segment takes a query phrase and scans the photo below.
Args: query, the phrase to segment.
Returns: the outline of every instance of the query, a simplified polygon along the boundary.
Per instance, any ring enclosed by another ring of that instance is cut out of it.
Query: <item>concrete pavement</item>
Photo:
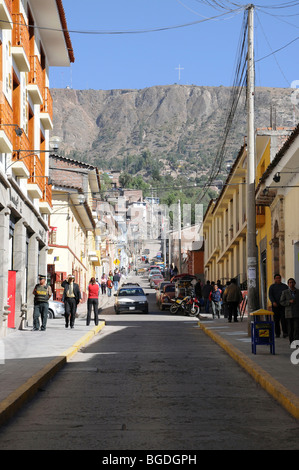
[[[74,329],[66,329],[64,325],[64,319],[49,320],[46,332],[32,332],[31,328],[21,331],[17,331],[0,340],[0,425],[4,424],[12,416],[41,389],[46,382],[55,375],[76,352],[90,341],[105,325],[105,321],[99,321],[99,325],[95,327],[92,319],[90,326],[86,327],[86,304],[79,305],[78,312],[79,316],[76,320]],[[201,314],[199,322],[202,331],[209,336],[221,347],[294,417],[299,420],[299,349],[295,350],[290,349],[288,339],[281,338],[276,340],[276,355],[271,355],[269,346],[257,346],[257,355],[251,353],[251,340],[248,336],[247,319],[234,323],[229,323],[224,318],[212,320],[211,315]],[[100,296],[100,309],[114,305],[114,297]]]
[[[212,320],[211,315],[201,314],[199,323],[203,331],[208,335],[221,347],[244,369],[253,377],[256,382],[260,385],[292,415],[299,420],[299,348],[291,350],[288,338],[279,338],[275,339],[275,354],[270,354],[270,346],[266,345],[257,345],[256,355],[251,352],[251,338],[248,334],[248,321],[246,317],[241,321],[228,323],[227,319],[223,318]]]

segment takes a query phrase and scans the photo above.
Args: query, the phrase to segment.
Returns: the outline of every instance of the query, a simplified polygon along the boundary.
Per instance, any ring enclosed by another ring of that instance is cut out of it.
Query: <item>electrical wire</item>
[[[277,53],[286,48],[295,42],[299,40],[299,36],[297,36],[297,37],[286,44],[278,49],[277,49],[271,53],[270,53],[267,55],[256,60],[254,61],[257,63]]]
[[[227,143],[230,132],[241,96],[244,90],[244,86],[246,82],[247,49],[246,45],[247,33],[247,21],[248,11],[244,11],[244,15],[242,29],[239,44],[239,49],[237,55],[237,62],[234,81],[232,88],[229,112],[227,117],[222,140],[213,163],[211,167],[211,171],[208,179],[203,189],[203,192],[200,197],[200,201],[204,198],[209,187],[212,186],[212,182],[217,178],[221,170],[225,155]]]
[[[126,30],[122,31],[118,30],[113,31],[97,30],[74,30],[70,29],[56,28],[44,27],[36,25],[27,25],[28,28],[32,28],[40,30],[65,33],[66,31],[70,34],[99,35],[114,35],[137,34],[141,34],[158,32],[176,29],[192,26],[209,21],[221,18],[227,15],[233,11],[233,10],[221,14],[195,21],[176,25],[136,30]],[[13,22],[2,20],[3,23],[22,26],[22,24],[17,22]],[[239,13],[245,9],[242,7],[234,10],[234,12]]]
[[[207,18],[196,11],[187,6],[187,5],[180,0],[176,0],[179,4],[192,13],[203,18]],[[228,20],[239,14],[242,9],[242,8],[238,9],[233,11],[234,10],[230,11],[235,14],[234,15],[230,17],[226,18],[223,19]],[[216,18],[216,19],[212,21],[218,21],[223,18]]]
[[[235,8],[245,8],[249,6],[247,5],[246,5],[234,2],[227,0],[194,0],[199,3],[210,6],[219,10],[221,10],[225,9],[231,11],[232,7]],[[295,1],[286,2],[278,4],[268,5],[260,5],[254,4],[255,7],[262,8],[277,10],[279,10],[289,8],[293,8],[299,5],[299,1],[297,0],[293,0]]]
[[[256,12],[256,17],[258,21],[260,27],[266,41],[271,51],[271,52],[274,56],[274,58],[279,69],[288,86],[289,86],[290,81],[287,78],[279,63],[277,59],[276,54],[272,49],[272,48],[266,35],[261,22],[257,13]]]

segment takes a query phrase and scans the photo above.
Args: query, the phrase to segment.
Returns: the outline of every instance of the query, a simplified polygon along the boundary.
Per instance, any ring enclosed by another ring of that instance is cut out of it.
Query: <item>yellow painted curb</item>
[[[201,323],[199,323],[202,330],[221,347],[242,367],[274,398],[295,418],[299,420],[299,398],[287,389],[266,372],[260,366],[256,364],[243,353],[233,346],[219,335],[207,328]]]
[[[79,349],[88,343],[92,339],[104,328],[105,324],[104,320],[103,322],[99,323],[99,325],[94,327],[94,328],[87,333],[80,339],[71,347],[61,354],[61,356],[63,356],[68,360],[75,354],[77,353]]]
[[[48,381],[66,364],[68,360],[76,354],[80,348],[84,346],[100,332],[105,327],[105,323],[104,320],[86,334],[71,347],[59,356],[55,358],[48,364],[35,374],[22,385],[13,392],[5,399],[0,402],[0,427],[8,420],[27,402],[34,396],[38,389]]]

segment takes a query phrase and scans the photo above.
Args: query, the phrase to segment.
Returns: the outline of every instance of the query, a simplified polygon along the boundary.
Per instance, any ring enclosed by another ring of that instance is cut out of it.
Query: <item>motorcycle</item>
[[[190,297],[186,304],[186,307],[185,307],[187,311],[190,316],[198,316],[200,312],[200,304],[197,298],[193,296],[190,296]]]
[[[195,316],[199,315],[200,311],[200,307],[199,302],[197,298],[191,295],[187,296],[182,299],[176,298],[177,299],[172,299],[172,304],[170,307],[170,313],[174,314],[181,313],[182,313],[187,316]]]
[[[182,299],[178,298],[174,299],[171,299],[172,304],[170,307],[170,313],[175,314],[179,313],[183,313],[186,314],[186,304],[190,297],[188,296],[187,296]]]

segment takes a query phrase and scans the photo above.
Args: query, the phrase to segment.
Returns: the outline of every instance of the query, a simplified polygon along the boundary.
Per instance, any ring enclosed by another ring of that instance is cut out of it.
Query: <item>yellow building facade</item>
[[[205,279],[212,281],[220,280],[223,284],[234,276],[238,279],[240,284],[243,284],[247,277],[246,233],[247,229],[246,210],[246,184],[247,150],[245,144],[240,150],[235,162],[232,167],[222,190],[217,200],[212,200],[204,216],[203,225],[204,246],[205,252],[204,263]]]
[[[270,154],[270,161],[264,172],[260,172],[260,177],[257,181],[256,198],[258,204],[263,204],[265,208],[265,224],[259,229],[257,240],[260,256],[265,248],[267,253],[266,260],[266,278],[260,281],[265,282],[267,291],[272,283],[275,273],[280,273],[284,282],[290,277],[294,277],[299,284],[299,220],[297,216],[299,200],[299,124],[295,130],[284,130],[281,135],[276,154],[272,160]],[[269,161],[269,150],[265,150],[264,154],[261,159],[265,158],[265,162]]]
[[[263,308],[270,308],[268,292],[276,273],[280,273],[284,282],[290,277],[297,277],[299,284],[299,219],[294,216],[294,210],[299,202],[299,166],[296,174],[296,165],[299,161],[299,125],[296,130],[289,128],[271,129],[257,129],[256,136],[256,234],[257,259],[259,283],[258,287],[259,305]],[[233,277],[237,279],[242,288],[246,290],[247,284],[247,187],[246,183],[247,163],[247,149],[245,144],[241,149],[233,165],[218,199],[211,201],[204,217],[203,226],[205,253],[204,265],[205,271],[205,280],[215,281],[219,280],[224,284]]]

